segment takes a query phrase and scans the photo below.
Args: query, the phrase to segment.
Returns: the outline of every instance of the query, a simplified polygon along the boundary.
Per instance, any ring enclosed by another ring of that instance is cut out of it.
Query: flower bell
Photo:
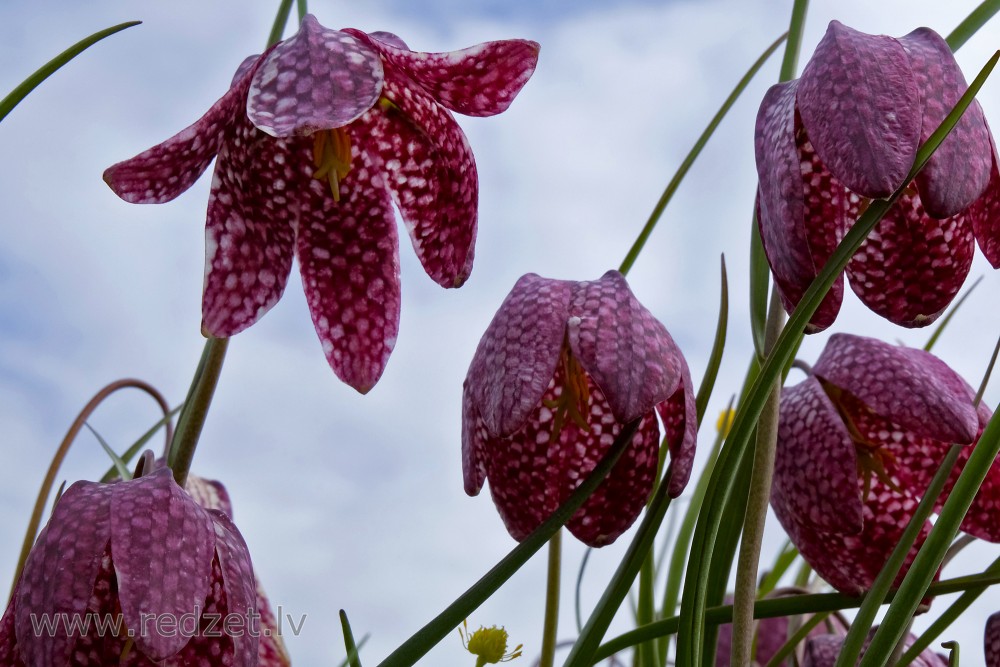
[[[655,413],[663,420],[674,468],[667,487],[671,496],[680,495],[691,473],[697,428],[694,394],[687,364],[668,332],[635,298],[621,273],[610,271],[597,281],[580,282],[546,279],[530,273],[519,280],[498,311],[479,344],[464,383],[462,443],[466,493],[476,496],[488,478],[491,493],[508,531],[517,541],[525,538],[569,496],[611,446],[625,424],[642,419],[633,440],[603,483],[566,524],[569,531],[592,547],[611,543],[632,524],[650,496],[658,462],[659,430]]]
[[[297,257],[313,322],[327,358],[337,376],[364,394],[378,381],[397,338],[400,302],[398,246],[394,204],[407,225],[415,251],[429,276],[444,287],[459,287],[471,272],[477,223],[478,179],[471,148],[449,110],[472,116],[490,116],[504,111],[534,71],[539,49],[537,42],[518,40],[490,42],[452,53],[411,52],[395,34],[326,29],[307,14],[297,34],[241,64],[228,92],[197,122],[169,140],[107,170],[103,178],[121,198],[134,203],[164,203],[189,188],[218,154],[208,206],[202,329],[208,335],[226,338],[252,325],[278,301],[285,288],[293,257]]]

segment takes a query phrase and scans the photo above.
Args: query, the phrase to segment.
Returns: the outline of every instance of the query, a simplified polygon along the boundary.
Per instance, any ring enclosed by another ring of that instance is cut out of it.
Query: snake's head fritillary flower
[[[308,14],[297,34],[241,65],[228,92],[197,122],[162,144],[106,170],[104,178],[119,196],[132,203],[166,203],[191,186],[217,154],[207,216],[203,332],[218,337],[232,336],[253,324],[279,300],[296,256],[313,321],[329,364],[340,378],[364,394],[378,381],[395,343],[398,330],[400,299],[398,243],[393,205],[400,211],[420,262],[430,277],[445,287],[459,287],[471,272],[477,224],[478,180],[474,158],[465,136],[449,110],[478,117],[504,112],[535,69],[539,44],[524,40],[496,41],[449,53],[414,53],[394,34],[326,29]]]
[[[826,634],[811,638],[807,643],[801,667],[834,667],[844,642],[844,636],[836,634]],[[914,667],[946,667],[950,664],[948,659],[928,648],[923,651],[909,664]],[[916,642],[917,637],[911,633],[903,640],[902,650],[906,650]],[[879,626],[871,629],[862,650],[863,655]]]
[[[0,627],[0,657],[5,665],[154,665],[230,664],[238,667],[258,664],[259,615],[256,609],[255,583],[249,554],[243,538],[224,512],[204,509],[175,483],[171,472],[164,468],[133,480],[108,484],[77,482],[64,493],[30,553]]]
[[[839,334],[832,336],[807,380],[782,392],[774,480],[771,503],[780,522],[805,559],[826,581],[845,594],[858,595],[868,589],[897,543],[937,469],[953,444],[966,445],[976,442],[992,413],[985,405],[974,408],[974,393],[965,381],[938,358],[921,350],[895,346],[870,338]],[[1000,539],[1000,467],[995,462],[961,527],[967,533],[995,543]],[[939,500],[940,507],[973,449],[965,447]],[[931,527],[926,521],[897,579],[898,584]]]
[[[598,280],[582,282],[546,279],[533,274],[523,275],[503,302],[478,346],[464,383],[462,444],[466,493],[476,495],[488,478],[492,496],[509,533],[521,541],[562,504],[599,461],[626,424],[641,418],[637,433],[609,475],[566,525],[572,534],[591,547],[611,543],[632,524],[649,497],[657,469],[659,434],[656,411],[664,422],[673,468],[667,492],[679,496],[689,478],[695,449],[696,419],[693,388],[687,364],[666,329],[637,301],[620,272],[610,271]]]
[[[991,615],[987,620],[984,633],[984,650],[986,663],[986,667],[1000,667],[1000,611]]]
[[[905,184],[919,145],[928,139],[968,87],[947,43],[934,31],[922,27],[901,38],[863,34],[833,20],[799,79],[772,86],[764,98],[757,119],[758,221],[766,254],[785,307],[791,313],[849,228],[872,199],[884,198]],[[976,239],[993,266],[1000,266],[1000,179],[996,150],[980,106],[974,101],[959,123],[853,257],[846,270],[852,289],[871,310],[901,326],[918,327],[931,323],[954,298],[969,271]],[[843,275],[835,283],[811,321],[810,331],[823,330],[835,320],[843,296]]]

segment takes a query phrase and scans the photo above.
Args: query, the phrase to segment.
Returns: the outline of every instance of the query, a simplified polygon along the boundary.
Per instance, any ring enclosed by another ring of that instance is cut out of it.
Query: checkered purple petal
[[[994,268],[1000,268],[1000,171],[998,167],[1000,161],[995,144],[991,135],[990,139],[993,155],[990,180],[987,188],[978,200],[968,209],[967,214],[971,221],[977,241],[984,255]]]
[[[230,633],[234,643],[233,667],[257,667],[258,649],[262,630],[257,609],[256,582],[248,548],[240,532],[226,515],[216,510],[208,510],[212,519],[216,541],[215,548],[222,574],[226,597],[228,615],[227,622],[239,618],[240,632],[234,631]]]
[[[984,647],[986,663],[986,667],[1000,667],[1000,611],[991,615],[987,620],[984,631]]]

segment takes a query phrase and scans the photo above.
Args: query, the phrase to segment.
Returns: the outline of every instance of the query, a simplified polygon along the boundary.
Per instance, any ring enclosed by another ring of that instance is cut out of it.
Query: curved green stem
[[[183,487],[212,401],[224,361],[229,339],[209,337],[206,342],[202,358],[186,399],[178,421],[177,430],[168,452],[167,461],[178,484]]]
[[[558,620],[560,601],[561,558],[561,541],[562,531],[560,528],[549,541],[547,580],[543,634],[539,667],[553,667],[557,640]]]

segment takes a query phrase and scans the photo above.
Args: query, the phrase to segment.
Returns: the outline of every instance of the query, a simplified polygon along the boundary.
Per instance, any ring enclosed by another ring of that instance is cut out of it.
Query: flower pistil
[[[314,133],[314,140],[313,157],[316,170],[312,176],[317,179],[328,181],[335,202],[340,200],[339,183],[351,170],[352,148],[350,137],[343,128],[334,128],[327,130],[321,130]]]

